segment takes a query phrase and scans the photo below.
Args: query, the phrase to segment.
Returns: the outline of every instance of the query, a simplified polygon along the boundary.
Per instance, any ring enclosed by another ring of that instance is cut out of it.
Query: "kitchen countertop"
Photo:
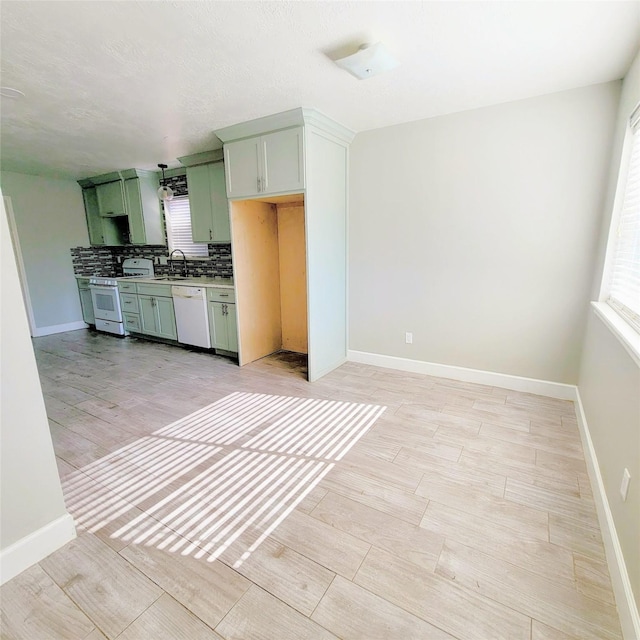
[[[118,281],[122,280],[131,281],[148,284],[168,284],[174,286],[181,286],[179,285],[190,286],[213,287],[219,288],[234,289],[234,282],[232,278],[188,277],[184,279],[172,280],[163,279],[163,276],[158,276],[153,278],[141,276],[117,277]]]
[[[187,277],[186,279],[168,280],[162,276],[153,277],[137,276],[122,276],[113,278],[119,281],[121,280],[132,281],[151,284],[168,284],[173,285],[196,286],[224,288],[233,289],[234,285],[233,278],[192,277]],[[73,274],[75,278],[86,280],[95,276]],[[110,277],[108,276],[97,276],[100,277]]]

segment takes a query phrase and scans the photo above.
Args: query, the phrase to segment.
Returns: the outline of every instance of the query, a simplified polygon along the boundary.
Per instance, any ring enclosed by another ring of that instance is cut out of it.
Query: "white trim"
[[[349,144],[353,139],[356,133],[335,121],[316,109],[299,107],[287,111],[232,125],[214,131],[217,137],[225,144],[229,142],[241,139],[254,137],[280,130],[299,126],[310,125],[322,130],[341,140],[343,144]]]
[[[621,547],[610,508],[604,485],[580,396],[579,389],[576,387],[574,400],[579,429],[598,516],[600,527],[602,533],[605,551],[621,625],[625,640],[638,640],[640,636],[640,619]]]
[[[612,332],[639,367],[640,365],[640,334],[617,313],[608,303],[602,302],[592,302],[591,304],[595,313]]]
[[[77,321],[70,323],[47,326],[48,327],[35,328],[32,332],[32,337],[40,337],[60,333],[82,329],[86,329],[88,326],[84,321]]]
[[[566,384],[517,376],[442,364],[358,351],[348,350],[348,357],[349,361],[412,372],[498,387],[572,401],[575,397],[575,386]]]
[[[615,249],[617,237],[617,231],[620,219],[624,197],[624,185],[626,181],[630,163],[630,142],[633,135],[630,126],[626,125],[622,144],[620,162],[616,179],[613,203],[609,225],[606,248],[604,265],[603,265],[599,296],[600,300],[604,300],[609,297],[609,292],[613,263],[613,256]]]
[[[0,552],[0,585],[5,583],[23,571],[27,569],[72,540],[77,536],[73,519],[67,512],[64,515],[51,522],[14,543]]]
[[[34,336],[36,329],[35,319],[31,302],[26,273],[14,212],[13,210],[11,197],[7,196],[3,196],[3,200],[15,256],[23,298],[31,335]]]

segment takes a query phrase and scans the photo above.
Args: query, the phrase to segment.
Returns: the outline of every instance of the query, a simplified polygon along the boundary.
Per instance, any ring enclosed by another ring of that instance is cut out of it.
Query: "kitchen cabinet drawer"
[[[171,290],[171,285],[159,284],[155,284],[137,283],[137,293],[140,294],[158,297],[172,297]]]
[[[134,294],[137,293],[136,284],[135,282],[130,282],[118,281],[118,289],[120,293],[130,293]]]
[[[123,312],[123,317],[126,330],[134,332],[140,332],[141,328],[140,315],[136,313],[131,313]]]
[[[208,287],[207,290],[207,301],[216,301],[230,303],[235,303],[235,290],[231,289],[219,289]]]
[[[135,313],[135,314],[139,313],[138,300],[138,296],[134,294],[124,293],[120,294],[121,305],[123,313],[126,312]]]
[[[89,279],[88,277],[86,278],[77,278],[77,284],[79,289],[89,289]]]

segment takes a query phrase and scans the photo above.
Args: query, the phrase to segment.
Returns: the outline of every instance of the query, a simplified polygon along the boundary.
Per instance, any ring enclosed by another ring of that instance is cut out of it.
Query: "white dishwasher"
[[[201,287],[178,285],[173,285],[171,289],[175,313],[178,338],[179,343],[206,348],[211,348],[211,343],[207,310],[206,289]]]

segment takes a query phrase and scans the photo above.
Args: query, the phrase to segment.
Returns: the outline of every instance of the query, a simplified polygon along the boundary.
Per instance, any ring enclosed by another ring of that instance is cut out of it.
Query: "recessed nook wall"
[[[307,300],[305,232],[304,221],[304,206],[300,204],[281,204],[277,207],[277,216],[280,274],[280,294],[282,337],[282,349],[304,354],[308,353]]]
[[[239,347],[239,362],[241,366],[280,349],[282,341],[280,305],[280,287],[276,205],[255,201],[239,201],[231,203],[232,240],[235,276]]]

